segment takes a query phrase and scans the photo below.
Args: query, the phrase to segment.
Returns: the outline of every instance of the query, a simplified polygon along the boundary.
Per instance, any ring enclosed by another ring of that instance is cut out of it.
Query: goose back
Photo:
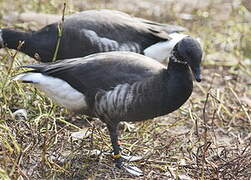
[[[66,59],[78,57],[83,57],[95,53],[113,51],[130,51],[142,54],[144,54],[144,49],[159,42],[170,40],[169,33],[184,31],[184,28],[177,26],[161,24],[139,18],[134,17],[122,12],[111,10],[88,10],[71,15],[66,17],[63,26],[63,32],[58,53],[56,59]],[[24,41],[26,43],[19,50],[36,59],[44,62],[48,62],[52,61],[54,54],[58,38],[58,33],[59,23],[53,23],[37,31],[24,33],[19,31],[7,29],[2,29],[2,41],[10,48],[16,49],[20,41]]]
[[[63,58],[65,59],[75,57],[75,54],[81,54],[81,56],[84,56],[99,52],[118,51],[129,51],[138,53],[143,54],[144,49],[156,43],[169,40],[170,38],[166,29],[164,25],[159,24],[155,23],[150,23],[146,20],[144,21],[138,18],[135,18],[127,14],[118,11],[110,10],[92,10],[80,12],[68,17],[65,21],[63,26],[64,32],[60,49],[61,49],[58,55],[59,60]],[[69,51],[67,50],[71,49],[67,56],[64,56],[64,52]],[[79,47],[77,48],[71,48],[73,47]]]

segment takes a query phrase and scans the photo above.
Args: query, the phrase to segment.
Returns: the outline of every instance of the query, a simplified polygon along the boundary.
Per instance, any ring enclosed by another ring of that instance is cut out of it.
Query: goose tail
[[[39,81],[41,78],[42,73],[41,75],[42,68],[45,66],[42,64],[32,64],[30,65],[26,65],[18,67],[21,68],[28,68],[33,70],[29,70],[16,75],[11,78],[12,81],[19,81],[23,83],[39,83]]]
[[[37,77],[38,73],[30,71],[26,71],[28,72],[24,72],[15,76],[10,79],[13,81],[18,81],[24,83],[38,83],[38,81]]]

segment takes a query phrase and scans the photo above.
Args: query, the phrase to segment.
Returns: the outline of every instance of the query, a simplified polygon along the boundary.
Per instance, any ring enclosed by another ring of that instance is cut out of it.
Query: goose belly
[[[155,117],[159,114],[158,110],[159,102],[159,98],[157,97],[155,98],[147,92],[143,90],[144,86],[140,83],[135,83],[131,85],[129,84],[122,84],[117,86],[112,90],[100,93],[96,95],[95,106],[95,113],[97,117],[102,117],[106,120],[119,121],[140,121]]]
[[[105,120],[116,120],[123,119],[126,117],[127,113],[127,109],[133,97],[128,94],[129,93],[130,85],[128,84],[122,84],[117,86],[112,90],[104,92],[97,93],[94,106],[95,110],[95,115],[98,117],[104,117]]]

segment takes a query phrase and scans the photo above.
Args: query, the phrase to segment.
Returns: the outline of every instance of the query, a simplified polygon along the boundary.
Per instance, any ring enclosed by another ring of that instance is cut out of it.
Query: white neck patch
[[[160,42],[153,45],[149,47],[144,50],[144,55],[145,55],[159,61],[160,62],[165,62],[163,61],[171,56],[171,53],[175,45],[184,38],[188,36],[188,35],[183,34],[179,33],[173,33],[169,35],[171,38],[172,39],[164,42]]]
[[[2,36],[2,29],[0,29],[0,47],[3,47],[4,44]]]

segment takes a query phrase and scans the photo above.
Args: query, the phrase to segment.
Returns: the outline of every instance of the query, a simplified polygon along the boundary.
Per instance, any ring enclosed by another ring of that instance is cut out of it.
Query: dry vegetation
[[[200,38],[204,48],[204,61],[202,66],[203,82],[194,84],[194,91],[188,102],[179,110],[166,116],[143,122],[130,125],[126,124],[121,127],[121,139],[125,154],[142,155],[143,159],[133,163],[144,171],[144,176],[137,179],[251,179],[251,173],[251,59],[251,13],[237,0],[228,1],[220,0],[190,2],[186,6],[186,0],[176,2],[160,0],[137,1],[121,0],[106,0],[102,1],[94,0],[73,0],[67,2],[66,14],[70,14],[77,11],[95,8],[110,8],[124,11],[134,15],[162,22],[179,24],[188,28],[190,34]],[[0,179],[105,179],[134,178],[132,175],[114,168],[111,157],[107,153],[97,154],[94,150],[108,153],[111,149],[109,138],[104,124],[99,121],[69,114],[66,110],[55,105],[32,87],[10,82],[10,77],[17,72],[15,68],[20,64],[35,63],[35,61],[21,53],[4,49],[0,53],[0,170]],[[62,14],[63,2],[59,0],[24,0],[20,1],[12,0],[0,0],[0,27],[14,27],[26,30],[37,29],[41,26],[39,22],[21,21],[9,13],[20,13],[32,11],[41,13]],[[88,130],[86,136],[80,140],[71,139],[71,133],[78,131],[83,128]],[[23,109],[27,112],[27,116],[23,113],[16,113],[18,109]]]

